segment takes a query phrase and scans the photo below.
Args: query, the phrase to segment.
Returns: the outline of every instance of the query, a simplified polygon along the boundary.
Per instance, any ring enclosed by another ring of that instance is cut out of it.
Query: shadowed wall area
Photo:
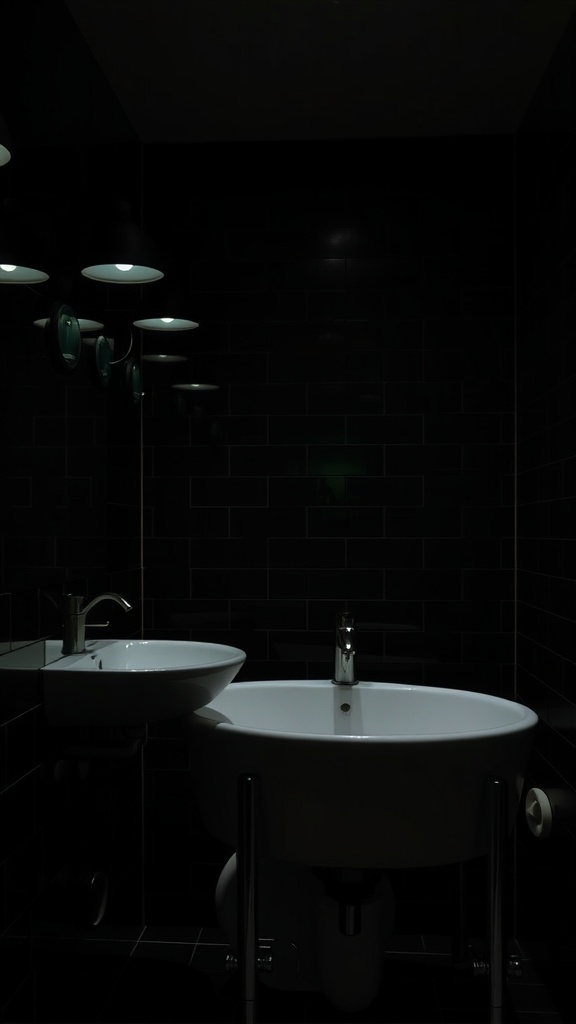
[[[574,357],[575,146],[574,27],[568,29],[518,133],[463,137],[139,144],[116,97],[105,90],[76,149],[47,132],[34,137],[37,114],[22,115],[21,145],[0,175],[2,198],[16,199],[54,267],[73,271],[77,300],[105,323],[118,357],[125,353],[142,292],[78,281],[89,231],[120,194],[129,198],[164,255],[166,278],[178,285],[197,330],[169,336],[133,331],[132,353],[142,360],[144,400],[129,403],[120,361],[105,392],[94,387],[86,346],[78,373],[59,375],[49,361],[42,332],[31,323],[44,299],[60,299],[55,271],[47,288],[0,289],[2,460],[1,640],[6,650],[24,643],[36,665],[44,660],[43,638],[60,634],[59,596],[70,588],[89,597],[111,588],[125,594],[135,609],[126,617],[110,605],[110,634],[212,641],[240,646],[248,655],[238,680],[331,677],[335,613],[347,605],[357,619],[357,674],[362,678],[474,689],[522,700],[542,718],[526,782],[560,793],[550,840],[536,842],[520,814],[511,863],[510,929],[546,981],[557,1020],[570,1021],[574,942],[563,909],[574,896],[574,738]],[[94,1020],[114,991],[108,1018],[163,1020],[158,998],[134,1005],[130,977],[146,992],[142,957],[156,963],[167,953],[156,939],[172,928],[182,964],[201,963],[215,933],[214,885],[230,851],[205,833],[194,802],[183,726],[178,720],[149,727],[147,741],[132,758],[90,759],[71,753],[70,738],[47,728],[38,682],[25,689],[15,681],[1,696],[1,905],[3,978],[0,1000],[3,1021]],[[455,870],[393,873],[401,935],[448,937],[454,926]],[[111,878],[107,917],[91,932],[67,882],[70,865],[103,867]],[[197,1012],[232,1020],[232,1000],[219,1001],[198,970],[173,986],[184,1015],[193,978]],[[57,108],[64,135],[74,126],[74,106],[48,61],[43,109]],[[472,862],[467,885],[472,928],[484,929],[484,864]],[[95,943],[108,945],[98,1009],[86,1003]],[[83,89],[100,74],[76,31],[67,39],[84,69]],[[431,980],[417,1012],[450,1013]],[[542,989],[527,978],[518,1018]],[[159,351],[185,357],[179,364],[148,360]],[[298,1019],[317,1020],[323,1011],[310,1003]],[[173,388],[174,384],[211,384],[211,390]],[[534,905],[534,879],[546,899]],[[74,963],[79,984],[66,986]],[[20,93],[13,109],[27,108]]]

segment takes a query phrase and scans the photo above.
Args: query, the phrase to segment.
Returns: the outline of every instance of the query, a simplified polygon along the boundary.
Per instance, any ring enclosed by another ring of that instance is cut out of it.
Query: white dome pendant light
[[[37,284],[48,280],[49,275],[43,271],[33,266],[29,266],[29,262],[35,262],[32,251],[37,247],[21,223],[16,223],[16,214],[5,201],[2,211],[2,221],[0,225],[0,284]]]
[[[151,294],[145,296],[140,306],[136,311],[136,318],[133,322],[134,326],[147,331],[172,332],[188,331],[196,328],[200,325],[188,317],[188,302],[176,286],[164,282]]]
[[[162,340],[151,338],[151,351],[145,350],[142,356],[144,361],[167,365],[188,361],[188,355],[176,352],[165,351],[164,346],[170,334],[192,331],[199,326],[198,322],[191,320],[187,315],[187,304],[179,289],[162,281],[158,289],[154,289],[152,294],[145,296],[140,306],[136,311],[133,325],[146,332],[157,332]]]
[[[91,280],[114,284],[143,284],[159,280],[165,275],[158,267],[158,255],[151,240],[141,227],[132,220],[128,203],[121,203],[119,220],[109,228],[104,237],[94,242],[93,261],[82,269],[81,274]]]
[[[182,331],[191,330],[198,327],[198,323],[184,318],[176,317],[148,317],[150,318],[134,320],[133,325],[142,329],[158,331]]]

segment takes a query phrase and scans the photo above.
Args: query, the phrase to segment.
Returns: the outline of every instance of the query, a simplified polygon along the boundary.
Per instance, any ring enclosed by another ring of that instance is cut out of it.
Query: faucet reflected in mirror
[[[93,607],[103,601],[108,600],[114,601],[127,612],[131,610],[132,606],[125,598],[114,592],[106,592],[96,597],[82,608],[83,596],[68,594],[63,595],[63,639],[62,654],[66,656],[72,654],[79,654],[85,652],[85,641],[86,617]],[[110,623],[88,624],[92,626],[104,627]]]

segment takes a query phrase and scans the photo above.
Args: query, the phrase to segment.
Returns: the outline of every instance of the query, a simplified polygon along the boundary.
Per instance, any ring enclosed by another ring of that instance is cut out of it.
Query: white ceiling
[[[576,0],[66,0],[66,5],[142,143],[186,143],[200,141],[401,137],[515,132],[576,6]]]

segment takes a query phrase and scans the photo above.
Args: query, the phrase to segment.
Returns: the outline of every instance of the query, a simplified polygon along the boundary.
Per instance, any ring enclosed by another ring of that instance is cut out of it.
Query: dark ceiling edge
[[[2,111],[15,149],[36,146],[68,147],[75,145],[130,144],[139,143],[140,139],[119,99],[112,88],[63,0],[19,0],[16,4],[0,3],[0,32],[5,40],[25,40],[25,45],[4,45],[0,67],[0,89]]]
[[[574,128],[573,118],[574,98],[568,90],[568,85],[562,73],[562,88],[558,89],[560,70],[568,66],[576,67],[576,9],[570,17],[545,68],[535,91],[514,134],[525,132],[544,132],[557,131],[571,133]],[[576,91],[576,79],[573,79],[572,88]]]

